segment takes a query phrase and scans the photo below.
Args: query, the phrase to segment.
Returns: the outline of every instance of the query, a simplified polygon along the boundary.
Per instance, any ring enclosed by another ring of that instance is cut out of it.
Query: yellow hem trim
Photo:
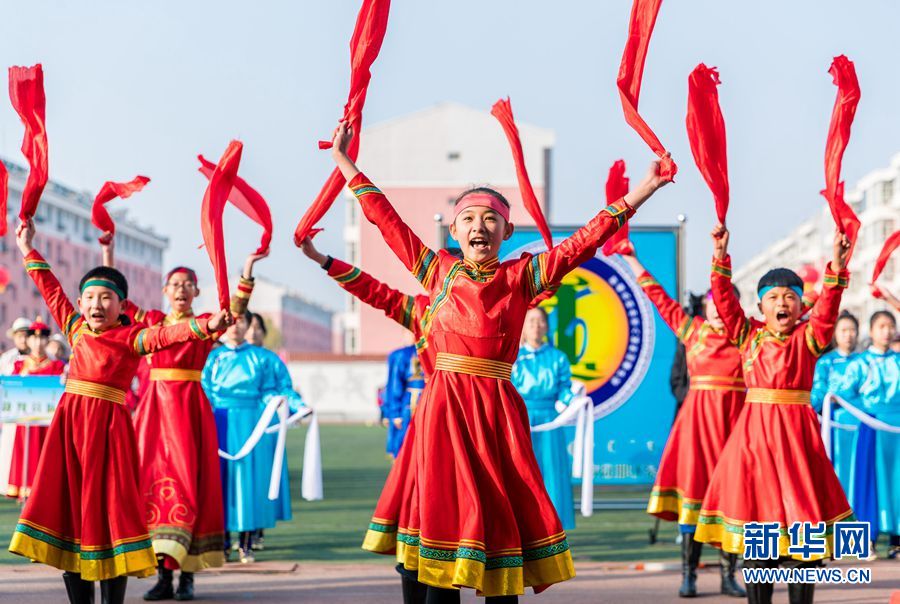
[[[522,566],[486,570],[484,564],[478,561],[458,558],[454,561],[441,561],[418,557],[418,578],[420,582],[437,587],[448,589],[467,587],[476,589],[479,595],[487,596],[523,595],[525,587],[549,585],[571,579],[576,575],[570,552],[566,551],[554,556],[534,561],[525,561]]]
[[[394,553],[399,545],[396,532],[390,533],[386,533],[369,529],[366,533],[362,546],[362,549],[370,552],[389,555]]]
[[[699,509],[692,509],[685,504],[693,500],[686,499],[679,495],[675,494],[667,494],[665,495],[651,495],[648,501],[646,512],[667,521],[677,521],[678,524],[689,525],[697,525],[699,517]]]
[[[719,514],[709,514],[704,511],[704,518],[717,518],[720,523],[699,523],[696,528],[694,539],[699,542],[712,544],[726,552],[743,556],[744,552],[743,522],[730,522]],[[800,560],[812,561],[831,558],[833,551],[833,533],[825,536],[826,553],[812,556],[805,560],[802,555],[793,555],[787,552],[791,545],[789,535],[783,534],[779,537],[778,544],[779,556]],[[829,526],[842,519],[852,516],[852,511],[848,510],[834,519],[825,522]],[[739,531],[728,530],[727,524],[740,529]]]
[[[104,560],[83,560],[78,553],[66,551],[19,532],[14,532],[9,548],[10,552],[59,569],[64,571],[80,573],[85,581],[99,581],[125,575],[141,578],[149,577],[155,574],[157,563],[153,548],[149,547],[136,551],[120,554]]]

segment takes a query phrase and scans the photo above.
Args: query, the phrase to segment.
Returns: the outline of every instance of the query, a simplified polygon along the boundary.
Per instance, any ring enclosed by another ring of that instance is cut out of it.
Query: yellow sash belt
[[[512,371],[512,364],[494,360],[449,353],[437,353],[436,358],[435,370],[439,370],[489,378],[510,380]]]
[[[751,403],[781,404],[800,405],[809,405],[811,400],[810,391],[804,390],[770,389],[762,388],[749,388],[744,402]]]
[[[690,377],[690,389],[695,390],[741,391],[746,390],[746,385],[742,377],[717,376],[709,375],[701,375]]]
[[[172,368],[154,368],[150,370],[150,381],[192,381],[197,382],[201,381],[201,370],[195,370]]]
[[[119,404],[124,404],[126,400],[126,392],[122,390],[101,384],[69,378],[66,382],[65,388],[65,392],[104,400]]]

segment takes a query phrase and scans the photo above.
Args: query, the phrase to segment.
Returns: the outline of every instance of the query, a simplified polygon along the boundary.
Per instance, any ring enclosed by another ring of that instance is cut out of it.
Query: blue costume
[[[851,500],[857,518],[873,522],[872,531],[874,536],[879,531],[895,536],[900,534],[900,435],[871,429],[861,424],[857,434],[857,462],[851,486],[855,500]],[[890,351],[884,353],[871,348],[857,356],[849,365],[837,394],[855,406],[877,419],[893,426],[900,426],[900,354]]]
[[[388,358],[388,381],[385,389],[384,402],[382,409],[382,417],[388,420],[388,432],[386,450],[389,455],[396,457],[404,440],[415,407],[418,401],[419,396],[424,388],[424,376],[416,352],[415,346],[411,345],[392,352]],[[398,428],[394,423],[395,419],[401,419],[401,424]]]
[[[244,343],[235,347],[226,344],[215,349],[210,353],[202,374],[202,384],[214,409],[220,449],[234,455],[244,445],[258,421],[265,406],[273,397],[282,396],[286,398],[293,414],[303,405],[301,397],[293,390],[290,376],[285,365],[276,354],[263,348]],[[292,516],[286,458],[283,463],[279,497],[273,501],[267,499],[277,438],[277,434],[266,434],[250,454],[237,461],[221,460],[226,531],[250,531],[274,527],[277,520],[290,520]]]
[[[820,357],[816,364],[811,395],[811,402],[816,412],[821,413],[825,397],[829,393],[837,393],[849,364],[858,355],[854,352],[847,356],[835,349]],[[832,462],[839,480],[852,505],[851,492],[851,479],[853,471],[856,442],[856,431],[834,428],[832,432]],[[834,422],[850,426],[858,426],[860,422],[840,405],[833,405],[832,417]]]
[[[536,350],[527,345],[521,346],[512,373],[512,381],[525,402],[531,427],[552,421],[558,414],[555,407],[557,401],[568,403],[573,397],[571,390],[571,369],[569,361],[565,354],[549,344],[545,344]],[[567,452],[565,433],[561,428],[532,434],[533,449],[548,492],[565,530],[575,529],[575,523],[571,476],[571,461]]]

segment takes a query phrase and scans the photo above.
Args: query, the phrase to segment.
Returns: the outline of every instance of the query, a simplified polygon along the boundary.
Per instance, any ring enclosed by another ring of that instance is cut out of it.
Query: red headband
[[[198,282],[197,277],[195,271],[189,268],[182,266],[178,266],[168,272],[166,276],[166,284],[169,280],[174,274],[183,273],[187,274],[190,280],[196,285]]]
[[[493,195],[485,193],[474,193],[466,195],[456,203],[455,209],[454,220],[463,211],[469,208],[477,206],[490,208],[496,212],[508,222],[510,215],[510,208]]]

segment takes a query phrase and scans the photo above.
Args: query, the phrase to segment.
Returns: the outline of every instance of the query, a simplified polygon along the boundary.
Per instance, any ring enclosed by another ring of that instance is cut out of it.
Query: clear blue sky
[[[141,172],[154,179],[147,189],[126,202],[135,218],[172,237],[166,264],[189,263],[209,278],[208,258],[199,250],[199,211],[205,181],[196,171],[197,152],[216,160],[232,137],[245,143],[241,174],[261,191],[272,206],[276,227],[273,255],[259,270],[335,308],[342,306],[339,291],[301,257],[291,241],[292,229],[332,167],[327,153],[317,151],[315,140],[330,133],[345,101],[348,84],[348,41],[359,5],[358,1],[303,2],[167,1],[126,3],[97,0],[87,3],[53,1],[17,3],[0,21],[0,56],[7,65],[44,63],[48,107],[51,177],[74,188],[96,190],[105,179],[125,180]],[[857,2],[827,0],[731,2],[666,0],[662,6],[645,73],[641,110],[681,166],[678,179],[640,212],[642,224],[673,223],[678,212],[688,214],[688,285],[704,289],[708,268],[708,235],[714,217],[711,197],[693,163],[684,127],[688,73],[701,61],[721,68],[720,98],[727,123],[732,194],[733,253],[738,264],[822,207],[824,141],[836,90],[826,72],[834,55],[845,52],[856,64],[863,93],[843,171],[849,185],[872,168],[882,167],[900,147],[900,79],[897,72],[899,3],[888,0]],[[584,223],[601,205],[606,171],[614,159],[625,158],[633,177],[640,177],[652,156],[624,122],[615,86],[631,1],[458,0],[445,3],[395,0],[383,51],[375,65],[364,119],[370,124],[448,99],[487,109],[500,96],[511,95],[518,119],[556,130],[553,222]],[[256,228],[231,209],[227,225],[230,264],[236,269],[258,236]],[[0,103],[0,153],[20,163],[21,124],[6,100]],[[341,254],[341,210],[334,209],[318,242],[324,251]]]

